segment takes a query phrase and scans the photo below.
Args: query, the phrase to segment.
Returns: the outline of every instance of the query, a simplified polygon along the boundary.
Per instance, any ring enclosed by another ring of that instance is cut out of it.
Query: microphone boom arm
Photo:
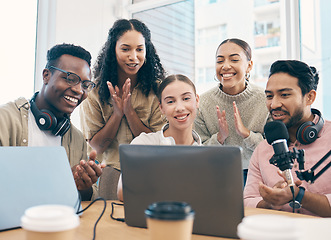
[[[331,162],[330,162],[315,175],[314,170],[322,163],[331,155],[331,150],[326,154],[324,155],[322,159],[317,162],[313,167],[305,171],[303,171],[304,167],[303,168],[303,163],[301,166],[298,158],[299,166],[299,171],[296,171],[296,173],[298,177],[300,180],[304,180],[309,183],[314,183],[315,180],[319,177],[331,166]]]

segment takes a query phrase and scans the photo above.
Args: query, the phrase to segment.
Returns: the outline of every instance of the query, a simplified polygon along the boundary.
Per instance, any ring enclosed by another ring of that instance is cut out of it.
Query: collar
[[[161,145],[176,145],[175,141],[173,137],[165,137],[163,133],[169,128],[169,123],[167,123],[162,127],[161,132],[161,136],[162,140],[161,141]],[[192,136],[194,140],[194,143],[191,145],[202,145],[201,143],[201,139],[197,132],[196,131],[192,129]]]
[[[27,110],[28,110],[30,105],[29,106],[29,101],[22,97],[18,98],[16,101],[15,99],[15,104],[18,109],[25,108]]]

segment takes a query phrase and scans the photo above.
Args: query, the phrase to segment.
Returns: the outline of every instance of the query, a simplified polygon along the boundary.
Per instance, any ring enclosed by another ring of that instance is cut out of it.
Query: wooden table
[[[110,218],[111,208],[111,201],[107,201],[107,207],[103,216],[97,225],[96,240],[149,240],[149,233],[147,229],[131,227],[127,226],[124,222],[115,221]],[[89,209],[86,210],[80,218],[80,225],[77,230],[75,237],[75,240],[91,240],[93,236],[93,227],[103,208],[103,202],[99,201],[92,205]],[[293,217],[312,217],[306,215],[296,214],[272,210],[252,208],[245,208],[245,216],[260,214],[276,214],[285,215]],[[0,240],[25,240],[24,230],[20,229],[16,229],[14,230],[0,232]],[[228,238],[215,237],[192,234],[192,240],[223,240]],[[115,206],[114,211],[114,217],[124,217],[124,210],[123,206]],[[83,208],[87,206],[89,202],[83,202],[82,205]]]

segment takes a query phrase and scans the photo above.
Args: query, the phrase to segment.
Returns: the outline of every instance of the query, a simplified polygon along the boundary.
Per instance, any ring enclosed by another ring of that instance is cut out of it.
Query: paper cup
[[[243,221],[238,225],[237,229],[237,233],[241,240],[246,240],[297,240],[301,239],[301,235],[293,218],[287,217],[287,216],[267,214],[261,214],[257,215],[254,215],[243,218]]]
[[[149,230],[150,234],[151,240],[190,240],[192,235],[193,224],[194,218],[194,212],[191,208],[189,204],[181,202],[159,202],[151,204],[146,210],[145,214],[147,222],[147,226]]]
[[[79,218],[72,207],[61,205],[41,205],[27,209],[21,219],[21,227],[25,230],[26,234],[26,240],[45,240],[43,239],[52,240],[73,240],[76,228],[79,226]]]

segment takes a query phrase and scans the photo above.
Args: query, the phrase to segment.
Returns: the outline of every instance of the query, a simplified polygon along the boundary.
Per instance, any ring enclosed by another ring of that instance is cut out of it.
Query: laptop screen
[[[26,209],[33,206],[44,204],[61,204],[73,207],[77,210],[80,206],[79,199],[79,195],[73,177],[65,149],[62,147],[0,147],[0,160],[1,164],[0,185],[1,193],[0,216],[0,230],[15,228],[20,226],[20,219]]]
[[[195,212],[195,217],[193,229],[194,233],[217,236],[237,238],[236,230],[244,215],[243,204],[243,183],[241,161],[241,151],[239,147],[221,146],[178,146],[128,145],[120,145],[120,157],[123,185],[123,193],[125,213],[125,221],[129,226],[146,227],[146,222],[144,212],[148,205],[154,202],[161,201],[183,201],[189,203]]]

